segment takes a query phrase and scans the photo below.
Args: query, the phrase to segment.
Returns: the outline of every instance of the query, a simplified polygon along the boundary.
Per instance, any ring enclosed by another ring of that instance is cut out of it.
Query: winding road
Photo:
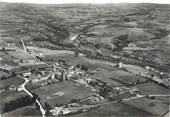
[[[33,98],[33,94],[31,94],[31,92],[26,89],[25,86],[29,81],[28,79],[20,76],[16,76],[25,80],[25,82],[18,87],[18,91],[23,91],[29,95],[29,96]],[[46,112],[42,105],[38,99],[36,99],[36,103],[38,104],[40,111],[42,115],[42,117],[45,117],[45,114]]]

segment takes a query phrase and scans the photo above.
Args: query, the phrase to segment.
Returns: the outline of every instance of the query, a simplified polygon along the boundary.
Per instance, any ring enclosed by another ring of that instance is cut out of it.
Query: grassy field
[[[0,113],[3,109],[3,105],[6,103],[11,102],[9,101],[14,100],[18,98],[26,96],[27,94],[23,92],[18,93],[16,94],[17,93],[13,94],[15,93],[6,93],[5,95],[1,95],[0,93],[0,98],[1,102],[0,100],[0,105],[1,109],[0,107]]]
[[[17,86],[21,85],[24,81],[25,80],[15,77],[11,77],[13,78],[10,78],[3,80],[0,81],[0,88],[2,88],[8,85],[11,86]]]
[[[147,116],[152,117],[150,113],[140,110],[131,106],[126,105],[121,103],[114,103],[116,104],[111,104],[102,106],[94,110],[88,111],[88,112],[75,115],[71,116],[72,117],[123,117],[121,116],[128,117],[141,117],[145,116],[145,117]]]
[[[119,86],[124,84],[121,83],[110,79],[115,76],[114,75],[113,72],[115,71],[104,70],[106,69],[104,69],[99,68],[95,70],[98,72],[94,73],[95,74],[89,77],[93,78],[98,79],[105,82],[109,83],[115,86]]]
[[[4,114],[3,117],[10,117],[23,116],[41,116],[40,112],[38,111],[40,110],[35,109],[35,106],[28,106],[20,108],[8,113]]]
[[[123,84],[113,79],[117,79],[122,81],[129,82],[129,84],[134,83],[137,81],[138,77],[130,73],[121,71],[113,66],[117,65],[114,63],[109,62],[100,60],[94,60],[86,58],[82,56],[74,57],[73,52],[72,55],[68,54],[62,54],[52,55],[46,56],[46,59],[54,59],[52,60],[56,61],[60,59],[65,60],[67,64],[71,65],[80,64],[84,64],[88,66],[90,72],[92,70],[98,71],[93,75],[89,77],[91,77],[102,80],[106,82],[110,83],[116,86],[119,86]],[[142,68],[134,66],[140,70]],[[140,79],[140,81],[145,81],[145,79]],[[131,65],[130,67],[132,67]]]
[[[51,62],[55,62],[59,60],[59,59],[64,60],[65,60],[68,65],[82,64],[87,65],[89,69],[93,70],[97,68],[101,68],[113,71],[118,70],[112,66],[117,65],[114,63],[109,62],[100,60],[94,60],[83,57],[85,56],[80,55],[77,57],[74,56],[74,52],[65,50],[55,50],[51,52],[47,49],[42,49],[44,50],[40,52],[45,53],[46,53],[45,56],[45,60],[50,60]],[[47,52],[48,51],[50,52]]]
[[[136,82],[138,78],[137,76],[127,72],[121,71],[114,71],[113,74],[114,74],[113,77],[114,75],[113,79],[119,79],[123,81],[127,81],[132,83],[136,83]],[[140,81],[145,81],[145,79],[140,79]]]
[[[69,103],[72,99],[80,99],[88,96],[94,93],[89,89],[81,85],[75,84],[74,82],[70,81],[63,81],[65,82],[57,83],[50,85],[42,87],[41,86],[40,88],[30,91],[35,93],[38,94],[41,99],[42,104],[44,104],[44,102],[45,102],[49,103],[53,108],[56,104],[65,104]],[[60,96],[56,96],[55,98],[49,99],[48,96],[50,96],[54,95],[59,92],[61,92],[64,94]]]
[[[4,72],[0,71],[0,80],[3,76],[8,77],[9,75],[9,74]]]
[[[12,101],[10,100],[14,100],[20,97],[28,95],[23,92],[19,93],[16,93],[16,91],[2,90],[1,91],[3,92],[0,92],[0,101],[1,99],[0,104],[1,108],[0,109],[1,111],[3,109],[3,105],[7,102]],[[16,77],[12,77],[14,78],[5,79],[7,80],[2,80],[0,83],[0,88],[2,88],[2,89],[7,86],[18,86],[24,82],[25,81]]]
[[[142,67],[134,65],[126,64],[123,66],[130,72],[134,73],[135,74],[149,72],[147,70]]]
[[[54,50],[43,48],[38,48],[38,52],[41,52],[44,56],[53,55],[59,56],[68,55],[72,55],[75,53],[73,51],[65,50]]]
[[[24,52],[25,51],[12,51],[7,53],[9,53],[9,54],[15,58],[22,60],[34,59],[32,58],[34,57],[32,57]]]
[[[159,116],[166,113],[168,110],[170,101],[169,103],[169,97],[156,97],[156,98],[151,100],[151,99],[142,98],[134,100],[129,101],[127,102],[123,102],[127,104],[143,110],[153,114],[155,115],[159,115]],[[156,84],[152,83],[148,83],[144,84],[137,85],[135,86],[144,92],[144,94],[164,94],[162,95],[170,94],[169,89],[167,89]]]
[[[154,83],[147,83],[145,84],[137,85],[138,88],[142,90],[147,94],[170,94],[170,90],[161,86],[158,85]]]
[[[157,101],[149,99],[143,98],[138,98],[140,99],[132,100],[124,102],[123,103],[133,106],[137,108],[145,111],[150,113],[154,115],[160,116],[168,112],[169,108],[169,105],[166,104],[161,102],[162,101]]]
[[[0,52],[0,59],[1,57],[0,63],[1,65],[5,65],[6,64],[12,66],[16,66],[17,64],[13,61],[11,56],[4,53],[5,52]]]
[[[166,94],[170,95],[170,93],[169,89],[165,88],[153,83],[147,83],[145,84],[141,84],[136,86],[137,88],[141,90],[146,94],[151,94],[149,95],[156,94],[168,95]],[[170,104],[170,98],[168,97],[157,97],[156,96],[155,101],[164,103],[165,104]]]
[[[11,87],[12,86],[16,87],[20,85],[24,82],[24,80],[16,77],[13,77],[8,79],[2,80],[0,82],[0,90],[1,88],[0,93],[0,99],[2,103],[3,101],[7,102],[12,99],[10,99],[10,96],[13,100],[13,98],[16,99],[14,98],[18,96],[16,93],[18,92],[15,90],[11,91],[7,89],[8,90],[3,89],[8,86]]]

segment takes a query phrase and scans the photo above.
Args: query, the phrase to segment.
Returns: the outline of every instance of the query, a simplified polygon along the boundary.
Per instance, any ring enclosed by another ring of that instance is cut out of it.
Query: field
[[[0,79],[3,77],[8,77],[9,75],[10,74],[0,71]]]
[[[147,94],[170,94],[170,90],[166,88],[160,86],[154,83],[145,83],[147,84],[143,84],[137,85],[138,88],[142,90]]]
[[[8,117],[21,116],[41,116],[40,112],[38,111],[40,110],[35,109],[35,106],[25,106],[27,107],[23,107],[19,109],[17,109],[11,112],[4,114],[3,117]]]
[[[39,89],[32,90],[30,91],[35,93],[38,94],[41,99],[42,104],[44,104],[45,102],[49,103],[53,108],[56,104],[65,104],[69,103],[72,99],[80,99],[86,97],[87,97],[92,94],[94,93],[89,89],[81,85],[77,84],[73,83],[75,82],[69,81],[63,81],[65,82],[57,83],[50,85],[38,88]],[[52,98],[48,98],[48,96],[50,96],[54,95],[62,91],[63,95],[59,96],[56,95],[56,99],[55,97],[51,99]]]
[[[75,117],[106,117],[104,116],[109,117],[120,117],[124,116],[129,117],[140,117],[147,116],[152,117],[150,113],[146,112],[141,110],[125,104],[119,103],[114,103],[116,104],[111,104],[102,106],[94,110],[88,111],[88,112],[75,115],[72,116]]]
[[[99,60],[94,60],[86,58],[82,55],[81,54],[77,57],[75,57],[73,52],[72,51],[62,50],[57,50],[53,51],[52,49],[52,52],[48,53],[47,51],[48,55],[45,56],[45,60],[48,62],[51,62],[49,61],[54,62],[60,60],[65,60],[65,61],[68,65],[83,64],[88,66],[88,68],[93,70],[99,67],[100,68],[106,69],[109,70],[115,70],[117,69],[113,67],[115,64],[116,66],[116,64],[105,61]],[[47,52],[45,51],[40,51],[45,53]]]
[[[0,109],[0,114],[3,109],[5,107],[3,105],[6,103],[11,102],[9,101],[14,100],[18,98],[26,96],[27,94],[23,92],[19,92],[21,93],[14,93],[16,94],[12,93],[6,93],[5,95],[1,95],[0,93],[0,101],[1,99],[0,104],[1,108]]]
[[[17,86],[21,85],[24,81],[24,80],[16,77],[12,77],[4,80],[1,80],[0,84],[0,88],[6,87],[7,85],[12,86]]]
[[[75,53],[73,51],[65,50],[52,50],[44,48],[38,48],[38,50],[37,51],[42,53],[44,56],[52,55],[56,56],[55,55],[59,56],[68,55],[66,56],[72,55]]]
[[[11,66],[9,67],[13,66],[16,66],[17,64],[13,61],[11,56],[4,53],[5,52],[0,52],[0,59],[1,57],[0,62],[1,65],[6,65],[4,64],[9,65]]]
[[[6,87],[10,87],[12,86],[16,87],[20,85],[25,81],[21,79],[16,77],[11,77],[13,78],[10,78],[3,80],[0,81],[0,89],[1,87],[0,96],[0,101],[1,99],[0,104],[1,107],[0,112],[2,111],[3,107],[4,104],[11,101],[12,100],[14,100],[20,97],[28,95],[23,92],[18,93],[15,89],[15,91],[11,91],[6,89],[7,90],[3,89]]]
[[[54,59],[54,61],[56,61],[60,59],[65,60],[67,64],[71,65],[78,64],[84,64],[88,66],[90,72],[91,71],[97,71],[93,74],[88,77],[99,79],[105,82],[112,84],[116,86],[121,86],[125,84],[135,83],[136,82],[138,78],[134,75],[130,73],[122,71],[114,67],[116,64],[100,60],[96,60],[88,59],[82,56],[74,57],[74,53],[69,51],[64,51],[56,50],[52,52],[47,52],[47,50],[46,50],[42,52],[46,52],[46,57],[48,57],[48,59]],[[103,106],[95,110],[93,110],[87,113],[84,113],[80,114],[82,116],[91,116],[93,115],[98,116],[99,114],[102,116],[115,114],[113,115],[117,116],[135,116],[139,114],[140,115],[150,115],[149,113],[157,115],[160,114],[164,114],[167,110],[167,108],[168,98],[158,98],[155,100],[150,100],[145,98],[143,99],[135,100],[116,104]],[[45,86],[35,89],[31,90],[31,92],[38,94],[41,99],[42,105],[46,102],[48,103],[53,107],[57,104],[65,104],[69,103],[72,99],[80,99],[88,96],[94,93],[89,89],[83,86],[74,83],[74,82],[69,81],[65,81],[63,82],[57,83],[50,85]],[[154,94],[161,93],[165,94],[167,93],[166,89],[163,88],[157,85],[150,83],[152,84],[142,84],[134,86],[137,87],[141,90],[145,92],[146,94],[151,92]],[[137,69],[139,71],[144,72],[142,71],[144,70],[139,67],[130,65],[127,65],[128,69],[133,71],[133,69]],[[21,111],[17,110],[12,112],[17,113],[21,113],[20,112],[26,116],[25,112],[27,111],[21,109]],[[2,100],[5,102],[12,99],[7,98]],[[153,108],[150,106],[152,102],[155,104]],[[7,79],[8,84],[10,84],[10,80],[8,81]],[[141,81],[145,81],[145,79],[141,79]],[[17,82],[21,84],[22,81]],[[164,90],[166,92],[161,92]],[[155,110],[159,109],[159,111]],[[57,95],[60,94],[61,92],[61,95]],[[53,98],[48,98],[51,97]],[[97,115],[95,114],[98,113]]]
[[[147,84],[142,84],[135,86],[141,90],[146,94],[152,94],[150,95],[154,94],[153,95],[155,94],[166,95],[170,94],[170,91],[166,88],[165,88],[153,83],[145,83]],[[170,99],[169,97],[157,97],[156,96],[155,101],[161,102],[165,104],[169,104],[170,102],[169,103]]]
[[[145,111],[150,113],[154,115],[163,115],[169,111],[169,105],[162,102],[158,100],[159,101],[155,100],[157,101],[153,100],[144,98],[140,98],[136,100],[131,100],[126,102],[122,102],[124,103],[132,106]]]
[[[138,81],[138,76],[135,75],[127,72],[116,69],[115,69],[111,71],[105,69],[97,68],[96,71],[98,72],[94,73],[95,74],[90,77],[101,80],[108,83],[112,84],[116,86],[127,85],[134,83],[136,83],[137,79]],[[146,81],[145,79],[141,79],[140,77],[140,82],[142,82]]]
[[[131,83],[136,83],[136,82],[139,77],[131,73],[126,72],[122,71],[114,71],[114,73],[113,73],[115,77],[112,78],[115,79],[113,78],[117,79],[116,78],[120,79],[124,81],[133,82]],[[140,81],[145,81],[145,79],[141,79],[140,77]]]
[[[120,86],[124,84],[121,82],[115,81],[110,78],[114,77],[116,76],[112,73],[115,71],[110,71],[99,68],[97,68],[96,70],[96,74],[95,72],[92,76],[89,77],[93,78],[98,79],[102,81],[106,82],[115,86]]]
[[[11,56],[12,56],[17,59],[24,60],[32,59],[34,58],[24,52],[24,49],[23,51],[19,50],[20,51],[8,52]]]
[[[85,56],[81,54],[77,57],[74,56],[74,52],[73,51],[61,50],[52,50],[52,52],[48,52],[51,50],[46,49],[42,49],[42,51],[40,47],[41,52],[44,53],[45,57],[45,60],[48,62],[52,61],[51,62],[51,63],[53,62],[57,62],[59,60],[65,60],[65,62],[69,65],[83,64],[87,66],[89,66],[87,67],[91,70],[94,70],[98,68],[101,68],[111,71],[119,70],[113,66],[117,65],[115,64],[117,63],[112,63],[104,60],[90,59],[83,57]]]
[[[170,98],[168,97],[156,97],[155,99],[151,99],[141,98],[139,99],[126,102],[124,102],[124,103],[135,107],[143,110],[153,114],[154,115],[162,115],[168,112],[169,104],[169,102]],[[156,94],[165,95],[170,94],[169,90],[158,85],[153,83],[148,83],[144,84],[136,85],[137,89],[138,88],[144,92],[144,94],[151,94],[149,95]]]

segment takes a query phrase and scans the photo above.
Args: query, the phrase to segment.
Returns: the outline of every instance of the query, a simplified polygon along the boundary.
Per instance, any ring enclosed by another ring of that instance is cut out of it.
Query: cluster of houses
[[[144,78],[148,80],[150,80],[154,82],[159,84],[168,88],[170,88],[169,84],[169,80],[168,82],[167,78],[162,78],[164,74],[164,73],[159,71],[156,69],[149,66],[147,66],[143,67],[147,70],[149,71],[147,73],[143,73],[139,72],[140,73],[135,75],[139,75],[137,76]],[[118,68],[128,71],[124,66],[122,62],[119,62],[118,64]],[[150,73],[152,74],[147,74]]]
[[[148,66],[145,66],[145,69],[153,73],[154,73],[154,75],[149,77],[151,79],[155,82],[164,86],[170,88],[170,86],[169,83],[170,85],[169,78],[162,78],[164,77],[164,73],[159,71],[158,70]],[[166,77],[167,77],[167,76],[166,75]]]
[[[21,76],[29,78],[33,78],[31,80],[33,84],[34,84],[44,81],[48,81],[52,80],[59,81],[63,81],[65,80],[77,78],[79,76],[84,76],[85,74],[85,72],[79,68],[76,67],[76,65],[73,65],[68,67],[62,64],[57,62],[58,63],[52,64],[49,68],[45,68],[34,70],[28,70],[24,72],[20,73]],[[78,82],[84,83],[85,82],[78,79],[75,80]]]
[[[116,97],[118,98],[116,99],[121,98],[117,95],[122,95],[122,99],[125,95],[127,96],[132,95],[130,96],[135,95],[143,93],[143,92],[139,90],[139,89],[135,87],[131,88],[125,87],[115,87],[108,84],[99,80],[94,79],[87,77],[83,73],[85,72],[79,70],[74,66],[73,66],[69,68],[69,70],[72,75],[69,76],[69,79],[71,79],[77,82],[78,83],[82,84],[86,86],[89,86],[94,87],[95,91],[94,91],[96,95],[85,99],[95,99],[97,101],[104,100],[102,99],[106,98],[112,99]],[[71,103],[64,106],[57,107],[57,106],[50,110],[50,112],[53,116],[57,116],[71,114],[84,111],[89,111],[87,110],[92,108],[86,105],[82,105],[78,103]],[[74,78],[73,76],[76,74],[82,74],[85,76]],[[102,93],[104,95],[100,95],[101,93],[96,93],[97,90],[101,91],[99,90],[101,89],[106,93]],[[91,84],[93,81],[94,85]],[[118,94],[115,93],[118,92]],[[130,95],[127,95],[128,94]]]
[[[0,71],[7,72],[8,72],[12,69],[14,68],[14,67],[7,65],[8,64],[2,65],[0,63]]]
[[[8,73],[11,72],[9,70],[4,68],[5,67],[0,67],[0,71]]]
[[[66,115],[72,114],[80,112],[84,112],[89,110],[87,107],[86,109],[87,105],[81,105],[77,103],[72,103],[64,106],[56,107],[50,110],[50,112],[51,112],[53,116],[57,116]]]

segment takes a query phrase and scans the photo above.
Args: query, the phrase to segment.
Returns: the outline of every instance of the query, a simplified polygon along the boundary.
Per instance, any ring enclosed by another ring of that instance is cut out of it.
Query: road
[[[121,102],[127,101],[140,98],[144,97],[146,95],[140,95],[142,96],[137,96],[133,97],[120,100],[116,100],[108,102],[98,104],[86,106],[85,107],[81,107],[69,108],[67,109],[73,110],[82,109],[86,109],[100,106],[111,104]]]
[[[29,81],[28,79],[20,76],[16,76],[25,80],[25,82],[18,87],[18,91],[23,91],[29,95],[29,96],[33,98],[33,94],[31,94],[31,92],[26,89],[25,86]],[[46,112],[42,105],[38,99],[36,99],[36,102],[39,106],[40,111],[42,115],[42,117],[45,117],[45,114]]]
[[[67,108],[70,110],[85,109],[96,107],[105,105],[110,104],[116,103],[119,102],[123,102],[136,99],[146,97],[146,95],[137,95],[134,97],[126,98],[121,100],[117,100],[104,103],[97,104],[93,105],[91,105],[84,107],[79,107],[71,108]],[[157,94],[155,95],[150,95],[148,96],[160,97],[158,96],[163,96],[168,97],[166,96],[170,97],[170,95],[167,95]]]
[[[162,94],[152,94],[154,95],[148,95],[152,97],[152,96],[155,97],[170,97],[170,95]],[[147,96],[145,95],[140,95],[143,96]]]

